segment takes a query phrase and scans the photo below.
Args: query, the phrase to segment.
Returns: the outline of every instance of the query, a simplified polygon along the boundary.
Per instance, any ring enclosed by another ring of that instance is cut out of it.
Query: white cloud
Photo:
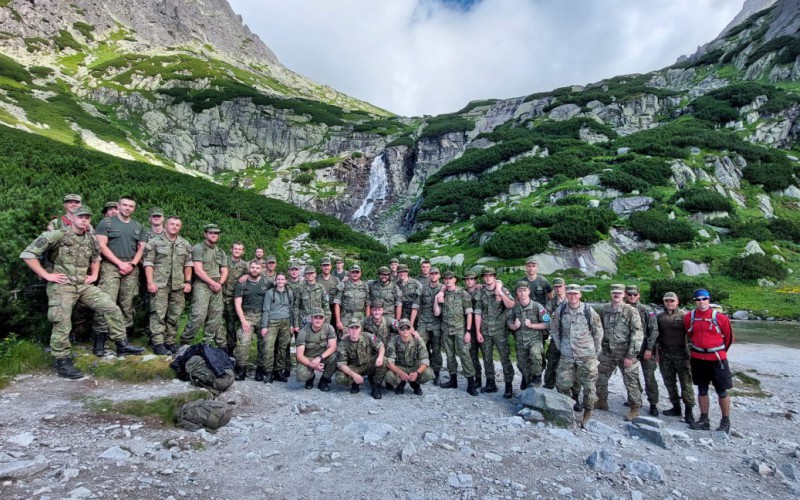
[[[741,9],[740,1],[719,0],[483,0],[466,11],[446,7],[434,0],[230,0],[234,9],[290,69],[353,96],[402,115],[436,114],[458,110],[470,100],[519,96],[572,84],[584,84],[621,74],[646,72],[672,64],[679,55],[693,53],[698,46],[712,40]]]

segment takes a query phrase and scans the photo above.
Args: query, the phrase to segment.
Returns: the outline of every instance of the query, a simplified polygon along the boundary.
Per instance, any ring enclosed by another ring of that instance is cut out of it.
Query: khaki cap
[[[496,272],[495,268],[487,266],[482,269],[481,275],[496,275]]]
[[[663,297],[664,301],[666,299],[673,299],[678,300],[678,297],[676,293],[674,292],[666,292]]]
[[[326,257],[320,260],[320,265],[330,265],[331,263],[331,259]]]
[[[277,263],[276,258],[274,255],[270,255],[265,258],[265,262],[268,263]]]
[[[315,273],[316,273],[316,268],[313,266],[309,266],[311,265],[307,266],[306,266],[304,270],[304,274]]]
[[[518,281],[515,286],[515,290],[522,288],[530,289],[529,288],[529,283],[526,281]]]
[[[412,326],[410,320],[406,318],[402,318],[404,319],[399,320],[398,325],[398,329],[402,329],[401,328],[406,326],[410,327]]]
[[[348,328],[356,327],[360,327],[361,325],[361,321],[356,317],[354,317],[349,320],[348,325],[347,323]]]
[[[325,314],[322,308],[317,307],[312,309],[310,315],[312,317],[325,317]]]
[[[581,291],[581,286],[577,284],[571,284],[566,286],[566,293],[580,293]]]
[[[63,201],[64,202],[73,201],[82,202],[82,198],[80,195],[76,194],[68,194],[64,196]]]
[[[351,266],[350,271],[351,272],[361,272],[361,268],[360,265],[356,264],[355,264]]]
[[[378,274],[381,275],[387,275],[391,274],[391,271],[389,267],[385,266],[381,266],[378,270]]]
[[[456,278],[455,272],[447,270],[449,271],[445,271],[442,275],[443,278]]]
[[[159,215],[163,216],[164,214],[164,212],[162,208],[158,207],[152,207],[149,212],[149,216]]]
[[[526,264],[533,263],[538,263],[538,259],[536,257],[532,256],[526,259]]]
[[[624,293],[625,291],[625,285],[623,284],[613,284],[610,286],[610,290],[613,294],[615,292]]]
[[[91,209],[85,206],[81,206],[74,211],[74,215],[76,216],[87,215],[91,216],[93,215]]]
[[[397,258],[392,258],[391,260],[390,258],[390,263],[399,263],[399,259]]]
[[[639,289],[637,285],[629,285],[627,286],[626,287],[626,292],[637,293],[639,293]]]
[[[204,227],[204,232],[219,233],[221,233],[221,230],[217,224],[211,223],[210,224],[206,224]]]
[[[562,278],[554,278],[553,282],[553,286],[561,285],[565,285],[566,284],[564,279]]]
[[[398,273],[403,272],[409,272],[409,269],[407,265],[405,264],[399,264],[397,270]]]
[[[464,274],[464,279],[477,279],[477,273],[473,271],[469,271]]]

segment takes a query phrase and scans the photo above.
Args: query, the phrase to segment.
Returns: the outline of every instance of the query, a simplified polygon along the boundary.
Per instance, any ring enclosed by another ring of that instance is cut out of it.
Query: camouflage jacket
[[[550,333],[552,344],[561,352],[561,356],[575,359],[596,357],[600,354],[602,341],[604,333],[601,318],[592,308],[582,301],[576,309],[571,309],[567,303],[563,302],[561,306],[552,312]],[[585,311],[587,306],[591,324],[587,323]]]
[[[643,340],[641,350],[654,350],[657,344],[659,333],[656,314],[652,307],[639,302],[634,306],[639,313],[643,330]]]
[[[481,316],[481,333],[485,336],[504,335],[507,331],[506,319],[507,309],[503,301],[498,301],[495,295],[495,291],[482,286],[475,299],[474,314]],[[506,295],[509,295],[509,291],[504,286],[503,291]]]
[[[223,295],[228,298],[232,298],[236,285],[241,277],[249,272],[249,264],[244,259],[234,260],[231,258],[229,261],[229,273],[226,281],[223,287]]]
[[[638,357],[643,339],[643,333],[640,314],[631,306],[623,303],[616,311],[609,303],[603,306],[600,314],[604,330],[603,345],[608,345],[610,349],[622,349],[627,347],[626,358],[633,358]]]
[[[399,286],[390,280],[385,286],[378,280],[369,282],[368,286],[369,290],[368,303],[379,300],[383,302],[385,311],[387,310],[391,311],[391,315],[394,316],[394,307],[402,304],[402,295]]]
[[[410,318],[411,310],[414,309],[420,309],[420,297],[422,290],[422,286],[416,279],[410,278],[404,283],[403,283],[398,280],[396,283],[400,290],[402,299],[403,317]]]
[[[438,330],[441,320],[439,316],[435,316],[433,312],[433,304],[436,295],[444,285],[440,284],[432,288],[430,285],[425,285],[421,287],[420,296],[420,309],[418,317],[420,329]]]
[[[297,296],[300,289],[302,287],[307,283],[305,279],[301,279],[295,282],[294,282],[287,278],[287,280],[286,287],[291,290],[295,296]]]
[[[337,287],[336,294],[333,300],[334,304],[340,304],[341,308],[341,319],[344,321],[346,317],[356,313],[363,315],[365,313],[369,291],[366,283],[360,280],[357,284],[350,280],[340,283]]]
[[[545,305],[545,307],[551,315],[556,309],[561,304],[566,302],[566,297],[560,299],[557,294],[552,297],[554,298],[549,299]]]
[[[296,346],[304,346],[304,353],[305,357],[310,359],[321,355],[328,349],[328,341],[332,339],[336,340],[336,331],[327,321],[318,332],[314,331],[311,324],[307,324],[305,327],[301,328],[296,337]]]
[[[379,353],[379,349],[383,346],[383,342],[374,335],[368,334],[363,331],[357,341],[352,341],[347,335],[342,338],[337,347],[337,365],[342,366],[346,365],[357,366],[374,363]]]
[[[329,298],[323,286],[318,283],[309,284],[305,280],[302,286],[298,287],[294,292],[293,324],[298,327],[304,324],[313,309],[318,307],[322,309],[328,320],[330,307]]]
[[[23,259],[37,259],[45,254],[53,265],[47,271],[65,274],[69,279],[71,285],[83,285],[89,268],[92,263],[100,260],[100,250],[99,245],[93,235],[87,232],[79,236],[70,226],[52,231],[45,232],[30,244],[19,256]]]
[[[402,338],[398,335],[391,340],[388,345],[386,357],[387,364],[390,363],[407,370],[415,370],[421,365],[430,366],[429,355],[427,349],[423,340],[412,336],[408,342],[403,342]]]
[[[465,316],[473,312],[471,295],[461,287],[457,287],[451,291],[445,289],[444,294],[444,302],[440,304],[441,312],[440,316],[443,334],[452,335],[464,335],[466,328]]]
[[[150,239],[146,244],[143,259],[143,267],[153,267],[153,280],[159,288],[167,287],[171,290],[180,290],[184,285],[184,267],[193,267],[192,258],[192,246],[187,240],[179,236],[172,242],[163,234]]]
[[[374,335],[385,344],[387,345],[393,333],[389,318],[388,320],[385,314],[381,319],[380,323],[376,324],[374,320],[371,316],[364,319],[362,323],[362,331]]]
[[[520,328],[515,331],[515,335],[527,335],[536,338],[544,339],[548,332],[545,330],[537,330],[529,328],[525,324],[526,319],[533,323],[549,323],[550,317],[545,307],[531,298],[528,304],[523,306],[519,301],[515,301],[515,306],[509,310],[507,323],[510,328],[518,318],[521,324]]]

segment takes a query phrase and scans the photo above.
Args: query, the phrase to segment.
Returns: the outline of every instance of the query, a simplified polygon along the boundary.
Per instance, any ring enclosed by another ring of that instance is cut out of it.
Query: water
[[[736,342],[762,344],[772,344],[789,347],[800,348],[800,323],[796,322],[766,321],[732,321],[732,325]]]
[[[386,166],[383,155],[378,155],[373,161],[370,168],[368,191],[361,205],[352,216],[352,220],[354,221],[361,217],[369,217],[375,206],[376,200],[383,200],[389,195],[389,185],[386,170]]]

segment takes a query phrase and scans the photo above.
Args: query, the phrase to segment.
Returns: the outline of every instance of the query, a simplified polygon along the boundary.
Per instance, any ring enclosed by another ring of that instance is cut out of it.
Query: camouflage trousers
[[[225,349],[227,345],[226,333],[223,324],[223,298],[221,292],[213,293],[206,283],[195,281],[190,316],[181,338],[181,344],[188,344],[192,342],[199,329],[204,326],[204,334],[203,343]]]
[[[51,352],[54,358],[59,359],[69,357],[71,345],[69,337],[72,326],[71,316],[76,303],[80,302],[95,312],[95,317],[102,316],[107,327],[109,336],[113,341],[120,341],[125,340],[125,328],[122,314],[115,301],[96,286],[82,284],[78,285],[47,283],[48,309],[47,316],[49,321],[53,323],[53,327],[50,342]]]
[[[333,377],[336,372],[337,366],[336,362],[338,357],[336,352],[324,360],[324,369],[322,373],[323,377],[329,380]],[[298,362],[296,369],[296,381],[303,383],[314,378],[317,372]],[[317,356],[305,356],[310,360]]]
[[[482,369],[480,361],[481,345],[483,344],[479,344],[477,340],[477,335],[474,328],[470,330],[470,343],[469,347],[470,357],[475,373],[475,377],[481,377],[482,373]]]
[[[493,356],[495,348],[500,356],[500,361],[502,366],[504,382],[509,383],[513,381],[514,373],[513,365],[510,359],[510,347],[507,332],[493,334],[489,335],[484,334],[484,341],[481,345],[485,374],[487,380],[495,380],[496,377]]]
[[[541,376],[543,368],[542,363],[544,349],[542,340],[540,336],[527,333],[516,333],[516,348],[517,366],[524,380],[530,383],[536,378]]]
[[[545,366],[543,388],[553,389],[556,386],[558,366],[560,358],[560,351],[556,345],[551,341],[550,341],[546,350],[545,359]]]
[[[677,407],[681,398],[686,406],[695,406],[695,399],[690,364],[690,356],[684,347],[671,348],[669,347],[660,347],[660,368],[663,380],[669,395],[670,402]],[[680,394],[679,394],[676,381],[680,384]]]
[[[434,370],[441,370],[443,365],[442,352],[442,334],[437,324],[435,328],[430,329],[422,324],[418,332],[425,344],[428,351],[431,364],[430,368]]]
[[[120,308],[123,318],[123,324],[124,328],[133,327],[134,312],[133,302],[138,293],[139,287],[139,267],[134,267],[132,272],[125,276],[120,275],[117,267],[113,264],[104,260],[101,264],[100,276],[98,284],[98,288],[111,298]],[[96,332],[103,333],[109,333],[109,328],[103,315],[95,315],[94,328]]]
[[[431,368],[426,368],[422,373],[418,375],[416,383],[423,384],[433,380],[434,376],[433,372]],[[395,386],[399,385],[401,382],[400,378],[393,372],[387,369],[385,377],[385,382]],[[418,369],[418,367],[408,367],[397,365],[395,366],[407,374]]]
[[[598,379],[598,373],[599,361],[594,357],[576,359],[572,358],[561,357],[557,363],[558,368],[557,372],[556,381],[557,390],[562,394],[571,395],[576,401],[582,385],[584,391],[583,404],[584,408],[590,410],[594,408],[594,404],[597,400],[597,394],[596,387]],[[577,391],[575,389],[576,384],[579,384]]]
[[[291,364],[288,353],[292,339],[291,327],[289,319],[270,321],[267,327],[267,333],[266,337],[259,337],[259,366],[263,367],[267,372],[290,368]],[[264,354],[262,359],[262,350]]]
[[[369,362],[361,365],[348,365],[348,368],[359,375],[366,376],[370,382],[370,384],[379,386],[382,385],[387,372],[386,362],[380,367],[375,367],[375,359],[373,359]],[[352,378],[341,371],[337,369],[336,376],[336,382],[341,385],[349,385],[353,383]]]
[[[655,353],[654,351],[650,360],[645,360],[642,352],[638,359],[639,359],[644,380],[645,391],[649,404],[657,404],[659,399],[658,383],[655,374],[658,366],[656,362]]]
[[[453,375],[457,373],[458,369],[458,365],[457,358],[460,359],[462,372],[463,377],[475,377],[475,371],[469,351],[470,345],[464,342],[463,334],[459,332],[454,335],[443,332],[442,337],[444,345],[445,353],[447,357],[447,369],[449,374]]]
[[[176,343],[176,335],[181,315],[185,306],[185,296],[183,288],[176,290],[171,290],[167,287],[161,287],[154,295],[148,292],[150,307],[149,328],[151,335],[151,341],[153,345],[165,344],[172,345]]]
[[[223,314],[225,325],[227,347],[230,353],[236,347],[238,334],[237,329],[238,318],[235,307],[233,296],[227,296],[223,295],[223,301],[224,305]]]
[[[633,364],[628,368],[624,368],[624,361],[628,353],[628,346],[622,346],[618,348],[612,348],[604,344],[598,359],[599,363],[597,384],[596,385],[598,399],[607,401],[608,395],[608,382],[611,376],[618,367],[622,373],[623,380],[627,393],[627,397],[628,403],[631,408],[641,408],[641,388],[639,376],[640,368],[639,362],[634,357]]]
[[[246,321],[251,327],[250,332],[245,332],[240,324],[236,332],[237,340],[236,346],[233,351],[233,355],[236,361],[236,365],[240,367],[246,366],[249,358],[250,349],[252,342],[252,338],[256,336],[260,345],[261,341],[261,337],[259,333],[260,329],[261,315],[261,311],[243,311]],[[259,359],[261,353],[259,348]]]

